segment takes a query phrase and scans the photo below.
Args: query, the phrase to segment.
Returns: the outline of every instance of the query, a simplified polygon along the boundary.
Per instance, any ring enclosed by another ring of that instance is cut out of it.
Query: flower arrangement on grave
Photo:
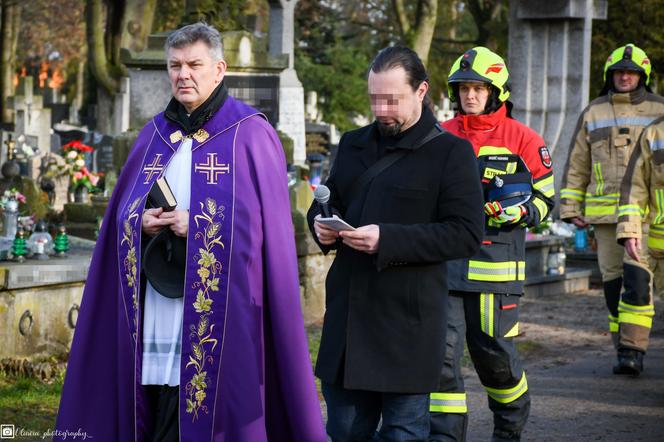
[[[10,201],[15,201],[19,204],[26,204],[26,197],[15,188],[10,188],[12,189],[5,190],[3,194],[0,197],[0,209],[5,210]]]
[[[17,221],[18,229],[22,228],[26,234],[34,231],[35,223],[35,216],[33,215],[27,215],[23,216],[19,216]]]
[[[84,154],[95,150],[91,147],[84,144],[79,140],[74,140],[64,145],[63,148],[64,157],[68,165],[71,179],[70,184],[70,190],[74,192],[83,187],[90,193],[96,193],[102,191],[97,185],[100,179],[100,175],[89,171],[85,163]]]
[[[65,153],[71,151],[71,150],[82,153],[90,153],[94,151],[94,148],[83,143],[79,140],[74,140],[65,144],[62,148]]]

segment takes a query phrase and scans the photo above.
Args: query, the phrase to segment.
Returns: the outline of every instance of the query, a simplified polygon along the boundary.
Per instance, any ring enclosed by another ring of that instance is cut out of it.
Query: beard
[[[398,122],[393,124],[388,125],[381,122],[377,120],[377,128],[381,136],[385,136],[387,137],[396,135],[401,132],[402,124]]]

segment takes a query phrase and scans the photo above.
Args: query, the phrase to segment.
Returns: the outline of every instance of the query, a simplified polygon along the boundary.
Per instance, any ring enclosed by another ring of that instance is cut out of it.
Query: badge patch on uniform
[[[539,152],[542,164],[547,168],[551,168],[552,164],[552,160],[549,152],[547,146],[543,146],[539,148]]]

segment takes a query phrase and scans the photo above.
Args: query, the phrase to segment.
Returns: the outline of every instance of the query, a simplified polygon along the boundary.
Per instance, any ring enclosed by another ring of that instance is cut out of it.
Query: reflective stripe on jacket
[[[664,257],[664,117],[660,117],[643,130],[637,146],[629,161],[621,188],[621,196],[618,211],[617,239],[620,243],[627,238],[642,238],[642,222],[650,223],[647,241],[649,253],[653,256],[659,258]]]
[[[664,98],[649,93],[643,88],[627,93],[610,93],[591,102],[579,117],[574,138],[570,147],[560,195],[560,217],[565,220],[582,215],[590,224],[616,223],[618,216],[617,209],[620,196],[620,187],[628,162],[643,128],[664,113]]]

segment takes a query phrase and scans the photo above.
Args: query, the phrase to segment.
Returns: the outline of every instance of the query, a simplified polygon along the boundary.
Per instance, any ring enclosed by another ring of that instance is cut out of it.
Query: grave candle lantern
[[[48,259],[50,254],[53,252],[53,240],[50,234],[46,230],[46,224],[42,219],[36,225],[34,231],[28,240],[28,248],[33,254],[32,258],[39,259]]]
[[[16,236],[18,223],[18,201],[11,199],[6,203],[3,213],[3,236],[9,238],[13,238]]]

